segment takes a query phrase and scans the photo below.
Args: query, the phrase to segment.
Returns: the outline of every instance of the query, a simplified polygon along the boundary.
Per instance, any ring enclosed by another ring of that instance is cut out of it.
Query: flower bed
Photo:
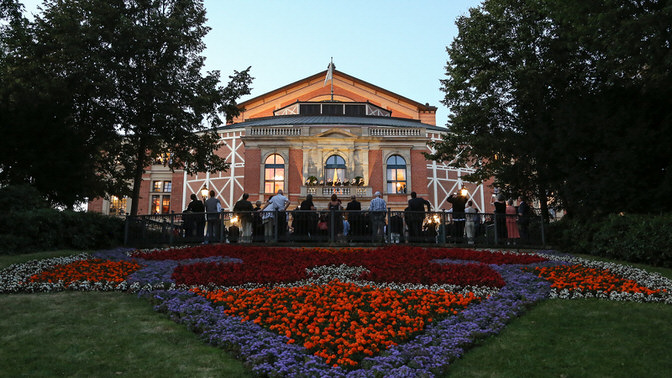
[[[478,340],[497,333],[510,321],[538,301],[548,297],[570,298],[595,297],[619,300],[672,302],[672,283],[661,276],[618,264],[595,262],[547,252],[528,254],[471,250],[396,246],[375,249],[355,248],[338,249],[272,248],[231,245],[209,245],[197,247],[150,251],[111,250],[87,255],[17,264],[0,271],[0,292],[67,290],[120,290],[138,292],[152,300],[157,310],[186,325],[210,343],[233,352],[259,374],[266,376],[328,376],[339,377],[392,376],[430,376],[443,374],[448,365]]]

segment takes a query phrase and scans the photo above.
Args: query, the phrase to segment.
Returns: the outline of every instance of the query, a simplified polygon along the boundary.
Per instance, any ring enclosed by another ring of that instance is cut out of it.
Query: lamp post
[[[201,192],[200,192],[204,202],[207,198],[208,194],[208,190],[207,186],[203,185],[205,186],[201,189]]]

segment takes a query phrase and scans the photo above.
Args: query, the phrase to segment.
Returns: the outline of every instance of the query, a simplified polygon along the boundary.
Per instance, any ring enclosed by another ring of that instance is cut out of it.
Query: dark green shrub
[[[42,250],[67,249],[97,249],[117,246],[123,243],[123,233],[124,221],[118,218],[106,216],[96,213],[90,213],[63,211],[47,208],[28,211],[13,211],[0,218],[0,253],[21,253]]]
[[[49,204],[42,198],[42,194],[35,188],[28,184],[23,184],[19,185],[11,185],[0,188],[0,209],[5,213],[17,211],[24,211],[37,209],[48,208]]]
[[[612,215],[600,218],[584,219],[564,219],[549,225],[552,243],[565,252],[590,254],[621,260],[658,266],[672,267],[672,215],[627,215]]]

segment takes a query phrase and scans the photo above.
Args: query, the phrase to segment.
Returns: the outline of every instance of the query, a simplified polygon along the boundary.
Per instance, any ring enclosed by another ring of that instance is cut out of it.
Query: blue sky
[[[437,125],[442,126],[447,123],[448,111],[440,102],[443,97],[439,81],[445,77],[446,49],[458,33],[455,24],[457,17],[468,14],[468,9],[478,5],[481,1],[471,0],[456,1],[446,0],[382,1],[374,0],[360,1],[342,0],[338,2],[313,1],[251,1],[205,0],[209,26],[213,28],[205,40],[207,48],[205,53],[207,70],[219,70],[225,83],[234,70],[242,70],[251,65],[251,74],[254,78],[252,94],[241,99],[251,98],[324,70],[332,57],[338,70],[416,101],[437,106]],[[29,12],[35,12],[40,0],[22,0]]]

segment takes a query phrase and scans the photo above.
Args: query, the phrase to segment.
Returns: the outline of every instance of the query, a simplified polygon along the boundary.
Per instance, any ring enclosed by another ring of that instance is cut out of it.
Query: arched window
[[[387,163],[387,193],[406,193],[407,188],[406,177],[406,162],[404,158],[398,155],[393,155],[388,158]]]
[[[337,155],[331,155],[327,160],[325,166],[325,180],[327,183],[331,183],[339,181],[345,181],[345,173],[346,169],[345,160],[341,156]]]
[[[276,193],[280,189],[284,190],[285,166],[284,158],[278,154],[272,154],[265,160],[264,173],[264,193]]]

